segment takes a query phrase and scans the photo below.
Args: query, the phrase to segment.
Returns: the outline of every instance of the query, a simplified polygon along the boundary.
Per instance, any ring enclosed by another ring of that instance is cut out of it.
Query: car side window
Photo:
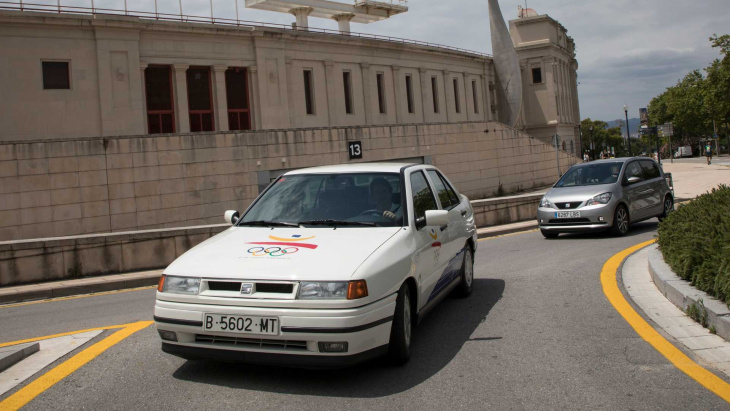
[[[413,198],[413,203],[415,220],[417,221],[422,218],[425,218],[425,212],[428,210],[438,210],[434,195],[422,171],[418,171],[411,174],[410,180]]]
[[[656,164],[652,161],[641,161],[642,166],[645,180],[648,180],[660,177],[660,172]]]
[[[629,178],[633,177],[637,177],[643,180],[643,170],[638,161],[635,161],[630,163],[627,167],[625,175],[625,179],[627,182]]]
[[[433,183],[435,189],[437,193],[443,209],[448,210],[458,206],[459,202],[454,191],[446,184],[437,171],[433,170],[428,170],[427,172]]]

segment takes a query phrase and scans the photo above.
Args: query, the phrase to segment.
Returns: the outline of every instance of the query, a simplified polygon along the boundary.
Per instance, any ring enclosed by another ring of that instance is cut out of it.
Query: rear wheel
[[[673,211],[674,211],[674,207],[673,198],[669,195],[667,195],[664,201],[664,205],[663,212],[659,217],[659,221],[662,221],[667,218],[669,214]]]
[[[394,317],[392,324],[388,353],[389,361],[395,365],[402,365],[409,361],[410,354],[410,346],[413,320],[412,315],[412,308],[410,298],[410,291],[408,285],[404,283],[398,293]]]
[[[471,294],[473,286],[473,257],[471,248],[468,244],[464,249],[464,255],[463,264],[461,272],[461,281],[455,290],[454,294],[458,297],[464,298],[469,296]]]
[[[542,235],[547,239],[554,239],[558,237],[559,235],[559,233],[544,230],[540,230]]]
[[[624,236],[628,232],[629,228],[629,217],[627,209],[624,205],[619,205],[616,209],[614,217],[613,225],[610,231],[612,235],[619,236]]]

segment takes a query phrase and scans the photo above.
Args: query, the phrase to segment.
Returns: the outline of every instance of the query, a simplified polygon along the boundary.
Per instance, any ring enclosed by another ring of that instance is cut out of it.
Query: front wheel
[[[554,239],[558,237],[559,235],[559,233],[544,230],[540,230],[542,235],[547,239]]]
[[[663,213],[658,217],[660,222],[667,218],[669,214],[673,211],[674,211],[674,205],[673,200],[671,196],[667,195],[664,201],[664,206]]]
[[[464,253],[463,264],[461,272],[461,281],[455,290],[454,295],[463,298],[468,297],[472,293],[473,285],[473,257],[471,248],[468,244],[464,249]]]
[[[413,320],[412,315],[412,308],[410,300],[410,291],[408,286],[405,282],[398,292],[398,296],[396,302],[395,312],[392,324],[388,353],[389,360],[394,365],[402,365],[408,362],[410,355],[410,346]]]
[[[627,209],[624,205],[619,205],[616,209],[614,217],[613,225],[611,229],[611,233],[615,236],[624,236],[628,232],[629,228],[629,217]]]

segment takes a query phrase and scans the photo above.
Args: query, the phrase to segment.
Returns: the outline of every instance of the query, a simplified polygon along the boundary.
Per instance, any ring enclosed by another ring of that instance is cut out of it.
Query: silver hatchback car
[[[674,207],[674,196],[662,170],[653,159],[642,157],[633,157],[597,161],[575,165],[569,169],[543,197],[537,211],[537,221],[543,236],[547,238],[555,238],[561,233],[570,233],[609,230],[615,235],[623,235],[628,232],[630,224],[656,217],[663,219]]]

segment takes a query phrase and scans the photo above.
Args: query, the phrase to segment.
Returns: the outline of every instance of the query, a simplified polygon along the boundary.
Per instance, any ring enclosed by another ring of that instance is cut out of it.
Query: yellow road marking
[[[105,295],[115,294],[136,291],[138,291],[156,288],[158,286],[147,286],[143,287],[140,287],[120,290],[116,290],[101,292],[79,295],[53,298],[48,299],[31,301],[25,302],[15,303],[4,305],[0,305],[0,309],[5,308],[9,308],[30,305],[53,302],[63,301]]]
[[[114,325],[87,329],[74,331],[32,338],[10,342],[0,343],[0,348],[8,346],[38,341],[54,338],[77,334],[83,333],[91,331],[103,330],[112,329],[118,329],[125,328],[131,325],[137,323],[130,323],[128,324]]]
[[[524,234],[531,233],[538,231],[538,229],[527,229],[529,230],[517,232],[500,235],[491,237],[489,237],[478,239],[479,242],[484,241],[500,238],[512,236]]]
[[[81,367],[95,358],[108,349],[136,332],[141,330],[147,327],[153,323],[152,321],[143,321],[130,324],[102,340],[92,345],[46,373],[35,380],[1,402],[0,403],[0,409],[5,410],[18,410],[39,395]]]
[[[604,293],[613,306],[641,337],[651,345],[679,369],[705,387],[726,401],[730,403],[730,385],[706,369],[696,363],[662,336],[636,312],[626,300],[619,289],[617,282],[617,270],[625,259],[635,252],[654,243],[657,240],[651,240],[624,250],[610,258],[603,267],[601,274],[601,281]]]

